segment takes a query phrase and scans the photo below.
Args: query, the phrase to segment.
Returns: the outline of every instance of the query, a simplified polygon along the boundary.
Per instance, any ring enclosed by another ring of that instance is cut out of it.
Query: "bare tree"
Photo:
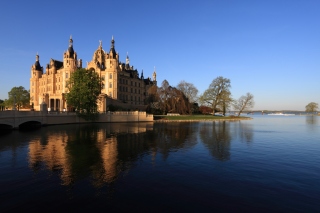
[[[179,81],[181,82],[177,85],[177,89],[178,89],[183,92],[186,97],[188,98],[190,103],[193,103],[197,101],[198,89],[191,83],[186,82],[183,80],[184,81]]]
[[[166,80],[164,80],[158,90],[159,97],[159,101],[160,107],[164,114],[166,114],[169,110],[169,104],[168,104],[170,96],[170,86],[168,81]]]
[[[245,110],[247,110],[253,107],[254,105],[254,97],[251,93],[247,93],[245,96],[241,96],[239,99],[234,101],[233,105],[234,109],[238,111],[238,116]]]
[[[229,106],[232,99],[231,98],[231,94],[230,90],[231,84],[229,79],[220,76],[215,79],[212,82],[207,90],[201,95],[199,99],[202,104],[206,105],[211,107],[213,111],[213,115],[214,115],[218,107],[221,107],[223,111]]]
[[[162,86],[158,88],[159,106],[160,108],[162,113],[165,114],[169,112],[172,112],[182,114],[187,114],[191,113],[190,106],[188,99],[183,92],[176,88],[171,86],[167,80],[164,80],[161,85]]]
[[[314,111],[315,113],[318,108],[318,103],[312,102],[311,102],[304,108],[306,108],[306,112],[312,112],[313,113]]]

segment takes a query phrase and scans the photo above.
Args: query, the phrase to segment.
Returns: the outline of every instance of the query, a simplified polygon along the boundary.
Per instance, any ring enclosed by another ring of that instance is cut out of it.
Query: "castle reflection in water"
[[[127,162],[119,159],[119,136],[123,141],[123,136],[128,137],[127,144],[130,143],[130,149],[134,148],[135,145],[139,146],[139,143],[134,143],[134,141],[129,141],[133,138],[139,139],[140,133],[145,133],[149,130],[152,130],[152,124],[145,123],[141,124],[124,125],[119,123],[106,126],[109,128],[99,128],[102,126],[76,125],[65,126],[59,130],[46,132],[39,137],[31,140],[29,144],[29,151],[28,156],[29,162],[29,166],[32,170],[36,171],[44,168],[51,171],[60,171],[60,177],[62,181],[62,185],[69,185],[82,176],[86,176],[89,172],[94,180],[94,185],[99,185],[106,182],[110,184],[117,176],[122,167],[130,166]],[[123,166],[118,164],[124,163]]]
[[[157,155],[161,156],[165,161],[171,153],[178,150],[191,149],[200,142],[204,145],[214,159],[222,161],[230,160],[230,144],[232,140],[236,138],[249,143],[252,141],[253,134],[251,125],[239,122],[204,122],[202,123],[139,123],[125,124],[121,123],[109,124],[83,125],[75,125],[53,126],[41,129],[41,134],[31,137],[28,148],[28,155],[29,167],[36,173],[40,170],[46,170],[58,174],[61,180],[61,184],[68,186],[84,178],[91,177],[92,185],[99,188],[105,184],[109,184],[116,180],[121,173],[129,171],[136,161],[146,155],[150,156],[150,161],[154,161]]]

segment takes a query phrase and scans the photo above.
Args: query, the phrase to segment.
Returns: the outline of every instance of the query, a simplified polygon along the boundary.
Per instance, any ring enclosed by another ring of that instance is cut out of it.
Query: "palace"
[[[145,100],[148,94],[148,89],[153,85],[157,85],[155,69],[153,73],[153,79],[143,77],[143,70],[140,76],[137,70],[130,66],[128,54],[125,63],[119,62],[119,55],[115,50],[115,42],[112,36],[110,52],[103,50],[101,40],[97,50],[94,53],[91,61],[87,63],[86,69],[92,69],[99,75],[102,81],[101,89],[101,93],[97,101],[98,105],[98,110],[104,113],[109,105],[119,106],[124,109],[131,110],[139,109],[140,110],[146,110]],[[65,98],[65,94],[68,93],[67,82],[73,72],[82,67],[82,60],[77,58],[77,54],[73,48],[73,39],[70,37],[68,49],[64,52],[62,61],[51,59],[44,72],[43,68],[40,64],[38,53],[36,56],[36,61],[31,67],[30,90],[30,103],[34,110],[40,110],[40,104],[45,103],[51,111],[71,111],[73,106],[69,106]]]

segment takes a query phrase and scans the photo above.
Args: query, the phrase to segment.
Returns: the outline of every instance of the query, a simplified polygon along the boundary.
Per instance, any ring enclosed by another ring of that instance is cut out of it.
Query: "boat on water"
[[[292,116],[296,114],[284,113],[271,113],[267,115],[272,115],[285,116]]]

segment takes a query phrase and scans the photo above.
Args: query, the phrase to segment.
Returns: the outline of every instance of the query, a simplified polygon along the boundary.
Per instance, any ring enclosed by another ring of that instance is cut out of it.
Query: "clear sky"
[[[222,76],[231,80],[231,91],[234,99],[249,92],[255,96],[255,110],[305,110],[305,106],[310,102],[320,102],[320,0],[243,0],[202,0],[198,1],[184,0],[157,0],[71,1],[58,0],[52,1],[35,0],[31,1],[13,0],[0,2],[0,24],[1,28],[0,41],[0,99],[6,99],[11,88],[15,86],[23,86],[29,90],[30,70],[38,51],[41,66],[45,67],[51,58],[58,60],[63,60],[63,52],[67,50],[70,35],[72,35],[75,50],[85,66],[87,61],[91,61],[94,51],[99,47],[99,40],[102,40],[104,49],[109,51],[111,39],[114,35],[116,51],[120,54],[120,61],[124,62],[128,51],[130,59],[130,64],[146,77],[151,77],[154,67],[156,67],[158,85],[165,79],[174,87],[182,80],[194,84],[198,89],[200,94],[204,92],[215,77]]]

